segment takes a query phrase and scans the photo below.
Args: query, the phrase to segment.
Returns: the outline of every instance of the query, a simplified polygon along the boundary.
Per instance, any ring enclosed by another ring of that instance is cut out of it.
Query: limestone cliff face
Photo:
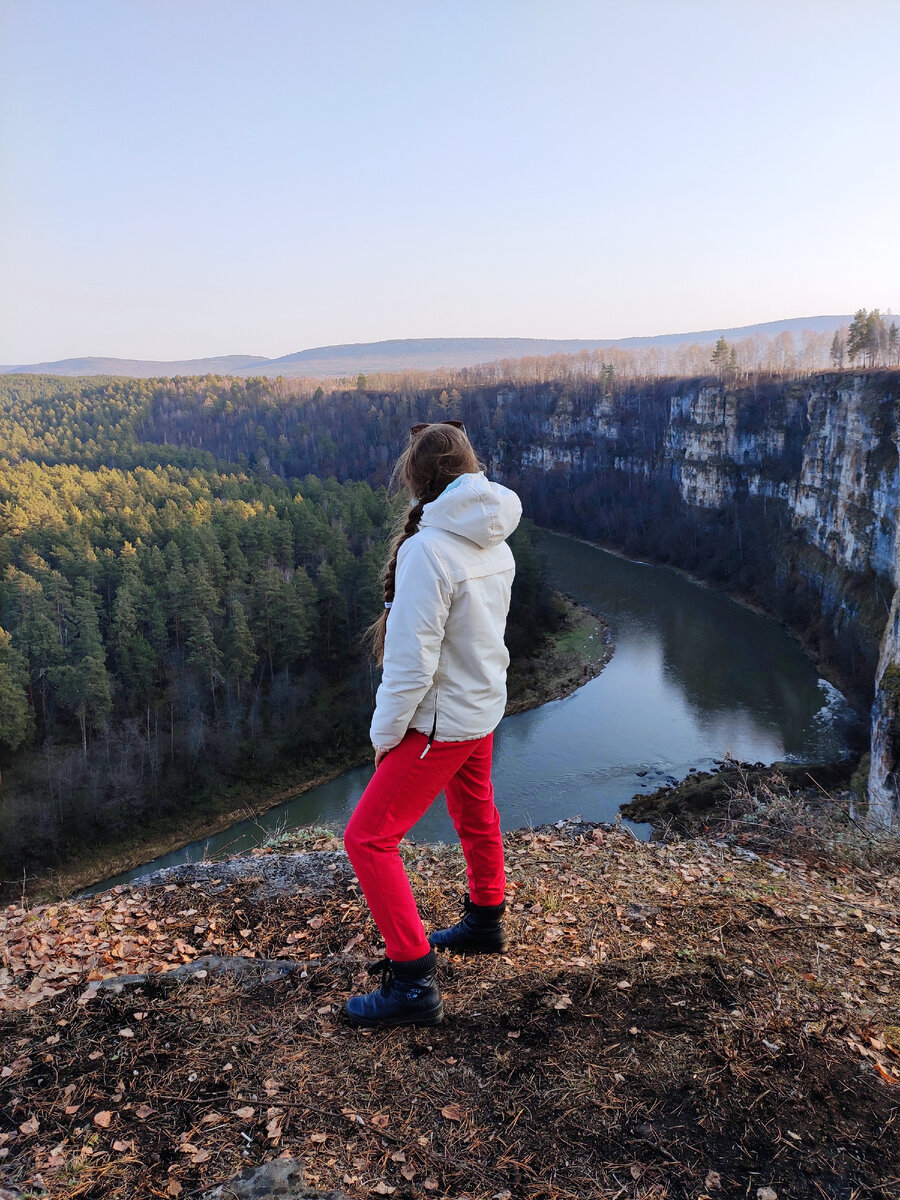
[[[870,772],[868,784],[870,815],[874,823],[884,826],[900,822],[900,734],[900,587],[895,592],[882,644],[876,679],[876,688],[872,711]]]
[[[792,503],[795,524],[806,540],[855,573],[870,569],[894,579],[898,498],[900,491],[897,449],[893,439],[896,408],[890,397],[887,406],[869,392],[865,376],[856,376],[837,386],[810,385],[807,406],[809,432],[805,442],[802,463]]]
[[[870,815],[874,823],[883,826],[900,823],[900,521],[898,524],[893,551],[893,570],[895,590],[881,645],[875,685],[875,696],[872,708],[870,771],[868,784]]]
[[[762,496],[786,502],[795,528],[804,541],[852,572],[874,571],[893,579],[900,474],[896,449],[889,436],[893,407],[878,391],[873,395],[866,376],[812,380],[804,385],[786,385],[781,402],[760,419],[752,393],[729,391],[721,385],[709,385],[672,400],[663,456],[686,504],[716,509],[748,496]]]
[[[552,410],[539,422],[538,436],[518,450],[516,469],[612,468],[625,474],[671,480],[688,508],[714,510],[755,498],[778,501],[786,507],[798,539],[852,573],[874,572],[890,580],[893,588],[900,472],[895,434],[900,377],[895,371],[872,374],[819,376],[803,381],[734,388],[706,381],[679,381],[673,394],[663,399],[668,411],[659,419],[660,395],[650,396],[637,388],[576,405],[569,394],[543,396],[544,405]]]
[[[784,494],[784,483],[768,477],[766,465],[784,459],[790,435],[800,416],[797,404],[783,406],[774,419],[757,428],[747,423],[738,395],[720,386],[708,385],[672,398],[664,446],[664,459],[685,503],[706,508],[722,507],[747,494],[771,496]]]
[[[900,372],[832,373],[795,382],[776,381],[734,387],[708,380],[671,381],[647,388],[636,385],[577,405],[568,394],[544,395],[539,437],[522,450],[515,467],[517,472],[563,470],[579,473],[570,490],[589,487],[591,478],[604,480],[600,499],[642,487],[664,495],[669,488],[680,517],[701,529],[707,513],[710,547],[717,535],[714,522],[729,519],[738,539],[754,540],[753,578],[742,583],[775,613],[808,634],[811,628],[841,656],[877,682],[873,712],[872,809],[898,813],[895,769],[900,770],[900,646],[898,507],[900,492],[897,429]]]

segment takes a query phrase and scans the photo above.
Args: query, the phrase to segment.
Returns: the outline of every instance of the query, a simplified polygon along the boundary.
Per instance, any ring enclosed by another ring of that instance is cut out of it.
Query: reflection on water
[[[822,679],[800,645],[775,622],[695,584],[671,570],[625,560],[569,538],[546,533],[541,539],[554,585],[608,618],[614,629],[615,653],[603,673],[567,698],[503,720],[495,735],[494,784],[504,829],[541,823],[576,814],[595,820],[613,820],[620,804],[666,780],[683,778],[690,768],[707,768],[726,754],[751,762],[834,760],[846,752],[848,731],[856,716],[838,691]],[[279,806],[257,821],[240,823],[223,833],[154,860],[153,869],[202,857],[229,854],[259,844],[272,830],[316,823],[342,828],[372,773],[364,766]],[[441,799],[409,834],[415,840],[456,840]],[[127,881],[149,869],[145,866],[98,886]],[[639,835],[649,832],[647,826],[634,826]]]

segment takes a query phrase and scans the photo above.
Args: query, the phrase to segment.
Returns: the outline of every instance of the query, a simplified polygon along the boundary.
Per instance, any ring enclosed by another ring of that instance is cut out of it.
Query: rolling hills
[[[756,336],[773,337],[783,333],[799,334],[804,331],[829,333],[851,322],[849,314],[792,318],[748,326],[616,339],[550,339],[505,337],[413,338],[313,347],[275,358],[249,355],[233,355],[172,361],[85,357],[26,364],[0,366],[0,374],[20,373],[65,376],[107,375],[140,378],[155,378],[182,375],[226,374],[242,376],[327,377],[333,378],[382,371],[467,367],[494,361],[616,347],[623,349],[654,346],[670,348],[683,344],[713,344],[720,335],[732,340]]]

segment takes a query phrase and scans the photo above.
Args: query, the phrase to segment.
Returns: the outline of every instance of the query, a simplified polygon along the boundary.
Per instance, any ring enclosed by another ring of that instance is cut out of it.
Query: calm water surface
[[[616,651],[603,673],[569,697],[503,720],[495,733],[494,784],[504,829],[542,823],[577,814],[592,820],[613,820],[619,806],[637,793],[683,778],[691,768],[706,769],[727,754],[751,762],[835,760],[847,751],[849,731],[857,717],[838,691],[819,677],[813,661],[777,623],[691,582],[672,570],[629,561],[569,538],[549,533],[540,536],[553,584],[611,621]],[[151,869],[244,850],[262,842],[270,832],[315,822],[342,829],[373,772],[367,765],[282,804],[255,821],[240,822],[221,834],[189,845],[97,886],[126,882]],[[441,797],[409,834],[414,840],[457,840]],[[650,826],[636,825],[635,832],[646,837]]]

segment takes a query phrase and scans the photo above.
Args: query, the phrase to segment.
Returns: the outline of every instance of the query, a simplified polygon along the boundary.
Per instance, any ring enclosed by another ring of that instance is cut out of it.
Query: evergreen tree
[[[236,532],[232,530],[229,534],[224,550],[226,571],[226,581],[229,586],[245,584],[249,577],[250,571],[247,559],[242,549]]]
[[[203,612],[198,611],[191,613],[186,640],[187,660],[188,665],[195,666],[207,680],[216,718],[218,717],[216,689],[223,681],[223,656],[215,642],[208,618]]]
[[[167,566],[166,585],[166,610],[173,629],[176,648],[180,648],[183,641],[183,624],[189,609],[189,602],[187,580],[180,550],[175,542],[169,542],[165,550],[165,557]]]
[[[12,753],[31,740],[34,734],[34,716],[26,692],[28,677],[26,660],[11,644],[11,635],[0,626],[0,749]]]
[[[341,592],[337,576],[332,565],[326,561],[319,568],[316,583],[321,636],[323,648],[327,655],[333,655],[346,644],[347,615],[346,602]]]
[[[731,349],[723,334],[717,339],[711,359],[711,364],[719,374],[725,374],[729,368],[731,363]]]
[[[218,714],[216,689],[224,681],[223,668],[223,656],[216,643],[213,631],[213,625],[221,613],[221,605],[217,594],[210,581],[206,566],[201,562],[192,562],[186,572],[186,591],[188,603],[184,618],[186,637],[187,663],[198,668],[207,680],[216,718]]]
[[[138,609],[143,596],[144,586],[134,554],[126,555],[124,551],[120,556],[121,576],[112,607],[111,632],[116,661],[120,671],[124,672],[127,655],[126,648],[130,639],[136,635],[138,630]]]
[[[63,654],[58,625],[54,620],[53,609],[45,597],[40,582],[28,574],[10,566],[7,575],[8,590],[10,597],[8,618],[15,627],[17,642],[26,658],[29,694],[33,706],[35,683],[40,697],[40,711],[42,723],[46,726],[48,719],[48,695],[54,670],[62,662]]]
[[[316,588],[303,566],[297,566],[294,571],[291,580],[291,587],[298,596],[298,602],[302,608],[304,615],[306,635],[306,654],[311,653],[313,647],[318,644],[320,633]]]
[[[257,653],[242,601],[235,598],[231,605],[231,617],[228,628],[227,638],[226,671],[229,682],[235,684],[239,702],[241,698],[243,686],[252,679],[257,660]]]
[[[893,366],[900,364],[900,328],[895,321],[892,321],[887,331],[886,348],[886,365]]]
[[[83,758],[87,758],[88,730],[101,727],[107,718],[111,708],[111,688],[100,631],[96,593],[88,580],[82,577],[76,582],[72,613],[75,635],[66,660],[55,672],[61,702],[78,720],[82,738]]]
[[[156,625],[162,619],[159,603],[151,599],[149,591],[143,580],[136,554],[128,551],[127,545],[120,558],[122,565],[122,576],[113,602],[110,634],[117,667],[116,671],[124,708],[134,710],[144,705],[152,694],[156,672],[156,653],[142,632],[144,614],[149,610]],[[161,632],[157,627],[154,632],[158,638]]]
[[[859,357],[867,367],[874,367],[879,357],[883,354],[888,338],[885,322],[879,310],[875,309],[868,313],[864,308],[857,311],[849,329],[847,344],[847,354],[851,364]]]

